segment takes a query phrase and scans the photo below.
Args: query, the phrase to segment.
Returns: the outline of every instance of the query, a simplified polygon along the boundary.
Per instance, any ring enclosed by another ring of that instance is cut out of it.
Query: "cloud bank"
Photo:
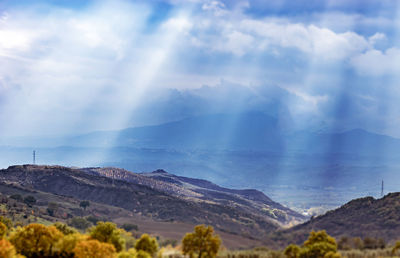
[[[400,53],[396,32],[398,28],[397,6],[386,1],[379,3],[372,1],[327,1],[324,5],[319,1],[307,1],[302,4],[291,1],[201,1],[89,1],[84,6],[72,1],[68,4],[56,4],[50,1],[28,2],[18,5],[10,3],[0,7],[0,135],[73,134],[98,130],[117,129],[140,125],[159,123],[205,113],[258,111],[290,118],[295,129],[311,129],[342,130],[360,128],[398,136],[400,110],[395,106],[400,93],[396,86]]]

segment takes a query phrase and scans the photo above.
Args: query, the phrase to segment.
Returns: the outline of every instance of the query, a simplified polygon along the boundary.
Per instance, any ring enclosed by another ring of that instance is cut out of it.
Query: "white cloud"
[[[238,56],[244,55],[248,51],[276,51],[276,47],[280,48],[283,53],[286,48],[294,48],[315,58],[319,58],[327,60],[341,60],[347,58],[371,48],[371,44],[364,37],[353,32],[337,33],[326,28],[321,28],[314,25],[306,25],[299,23],[281,23],[273,21],[268,21],[249,19],[248,18],[237,21],[217,21],[210,25],[209,29],[219,29],[219,33],[210,41],[204,42],[202,46],[221,51],[229,51]],[[205,30],[202,26],[199,30]],[[202,40],[197,38],[197,42]],[[199,34],[203,36],[204,32]]]
[[[219,1],[211,0],[213,1],[208,1],[202,5],[202,9],[205,11],[211,11],[216,16],[222,16],[228,13],[228,12],[226,9],[225,4]]]
[[[241,56],[245,54],[249,51],[250,51],[253,46],[254,42],[254,38],[250,35],[237,31],[233,31],[224,36],[226,37],[226,42],[221,42],[213,47],[216,50],[224,52],[230,52],[238,56]]]
[[[375,49],[367,51],[367,52],[354,57],[351,61],[352,64],[355,68],[359,74],[366,75],[380,76],[385,75],[397,75],[400,71],[400,49],[396,48],[390,48],[383,52]]]
[[[113,121],[121,121],[149,98],[145,94],[149,87],[194,88],[205,84],[216,85],[221,78],[248,85],[254,82],[286,83],[296,81],[298,89],[293,89],[290,93],[298,98],[295,109],[304,113],[317,110],[320,104],[326,102],[324,90],[312,95],[306,83],[297,82],[298,78],[306,82],[305,78],[318,73],[319,67],[306,67],[309,60],[318,59],[341,67],[343,60],[350,60],[360,74],[371,74],[380,75],[398,72],[395,66],[400,55],[397,49],[382,51],[374,50],[374,45],[384,40],[386,35],[378,32],[370,37],[346,30],[341,32],[319,23],[303,23],[287,18],[252,18],[244,11],[249,5],[244,1],[229,10],[221,1],[196,1],[199,9],[193,12],[182,1],[168,15],[153,23],[149,22],[152,13],[151,4],[137,5],[127,1],[111,1],[103,0],[81,10],[73,9],[64,10],[52,7],[44,14],[33,7],[26,9],[10,10],[0,18],[0,116],[5,123],[0,123],[0,133],[19,133],[16,125],[28,132],[66,132],[84,130],[110,129],[109,127],[127,127],[124,123],[118,124]],[[325,85],[340,76],[329,70],[320,84]],[[275,66],[276,60],[264,60],[265,55],[272,54],[282,62]],[[293,51],[301,53],[305,60],[298,60],[296,55],[284,55]],[[50,117],[53,121],[44,128]]]
[[[373,46],[380,42],[387,40],[387,38],[385,34],[378,32],[368,38],[369,41],[372,46]]]

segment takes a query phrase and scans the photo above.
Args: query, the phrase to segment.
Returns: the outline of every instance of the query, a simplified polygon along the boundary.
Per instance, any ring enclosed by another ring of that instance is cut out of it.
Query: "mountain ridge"
[[[257,203],[237,196],[219,192],[213,195],[206,191],[193,191],[178,186],[141,175],[136,175],[125,170],[92,168],[84,169],[69,168],[60,166],[19,165],[0,170],[0,182],[59,195],[68,196],[123,208],[137,214],[141,214],[158,221],[178,221],[196,224],[209,224],[222,231],[259,238],[272,230],[279,228],[280,220],[286,220],[295,213],[300,220],[305,218],[294,212],[284,217],[285,211],[280,211],[276,208],[267,210],[258,210],[248,204]],[[130,176],[131,181],[122,178],[117,179],[116,174],[122,171]],[[276,217],[279,211],[282,216]],[[142,183],[135,183],[134,180]]]

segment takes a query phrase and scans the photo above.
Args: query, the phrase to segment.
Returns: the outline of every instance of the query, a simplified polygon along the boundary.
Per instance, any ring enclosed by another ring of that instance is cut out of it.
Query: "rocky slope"
[[[248,189],[240,190],[224,188],[205,180],[178,176],[168,173],[163,170],[159,170],[149,173],[144,173],[136,174],[122,169],[114,168],[87,168],[85,171],[99,175],[147,186],[157,190],[185,200],[201,203],[207,203],[225,206],[262,217],[268,217],[283,226],[287,226],[297,224],[304,221],[305,217],[272,200],[261,192],[253,189]]]
[[[261,206],[263,198],[273,204],[267,197],[262,197],[259,193],[252,195],[245,191],[233,192],[230,197],[227,193],[221,198],[214,197],[210,194],[204,194],[204,188],[184,187],[178,183],[167,182],[153,177],[160,171],[151,175],[136,174],[116,169],[88,169],[70,168],[58,166],[46,166],[25,165],[21,166],[12,166],[7,169],[0,170],[0,182],[2,183],[50,193],[58,195],[69,196],[82,200],[87,200],[123,208],[137,214],[160,221],[177,221],[195,224],[206,223],[214,226],[219,230],[256,238],[261,238],[270,232],[279,228],[278,219],[266,212],[261,211],[255,212],[256,207],[243,208],[253,203]],[[214,195],[223,194],[223,191],[213,191]],[[229,200],[231,205],[226,205]]]

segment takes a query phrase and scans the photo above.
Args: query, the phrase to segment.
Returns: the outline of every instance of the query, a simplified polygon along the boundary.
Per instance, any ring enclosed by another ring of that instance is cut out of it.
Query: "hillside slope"
[[[323,215],[311,219],[305,223],[295,226],[287,230],[274,234],[272,238],[275,241],[283,240],[287,244],[288,239],[301,244],[307,238],[310,231],[325,230],[331,235],[338,239],[343,236],[352,237],[359,237],[363,238],[370,237],[378,239],[382,238],[389,242],[400,239],[400,192],[389,194],[380,199],[375,199],[372,197],[366,197],[353,200],[335,210],[329,211]]]
[[[141,215],[160,221],[177,221],[195,224],[203,223],[212,225],[222,231],[259,238],[263,237],[267,233],[279,228],[277,219],[241,208],[240,205],[226,205],[208,200],[202,200],[194,198],[187,198],[188,194],[178,197],[179,193],[169,194],[161,190],[175,185],[170,184],[144,176],[138,175],[141,180],[146,180],[162,187],[152,187],[149,183],[143,184],[125,180],[117,180],[103,176],[95,175],[96,171],[89,169],[75,169],[58,166],[46,166],[25,165],[21,166],[12,166],[7,169],[0,170],[0,182],[59,195],[70,196],[83,200],[88,200],[123,208],[136,214]]]

